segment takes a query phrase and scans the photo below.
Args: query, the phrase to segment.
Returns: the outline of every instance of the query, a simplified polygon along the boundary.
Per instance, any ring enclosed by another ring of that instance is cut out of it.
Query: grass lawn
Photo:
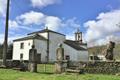
[[[76,74],[64,74],[66,73],[62,74],[47,74],[43,73],[45,69],[44,65],[39,65],[38,69],[38,73],[23,72],[18,71],[9,69],[0,69],[0,80],[120,80],[120,76],[110,75],[95,74],[84,74],[80,75]],[[46,69],[46,72],[49,73],[53,73],[53,69],[49,69],[54,67],[51,65],[47,65],[47,67],[50,67]],[[39,71],[40,70],[42,71]]]

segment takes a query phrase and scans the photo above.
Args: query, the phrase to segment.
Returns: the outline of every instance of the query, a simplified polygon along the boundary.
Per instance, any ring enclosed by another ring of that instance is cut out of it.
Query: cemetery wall
[[[84,71],[84,72],[89,73],[102,74],[113,74],[120,73],[120,61],[91,61],[87,62],[70,62],[69,66],[71,67],[75,67],[81,69],[85,70]]]

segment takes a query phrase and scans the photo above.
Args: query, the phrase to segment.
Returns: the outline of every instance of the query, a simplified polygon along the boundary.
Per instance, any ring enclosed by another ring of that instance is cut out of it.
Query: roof
[[[73,48],[77,50],[88,50],[86,49],[85,48],[80,46],[81,45],[86,45],[88,44],[84,43],[81,44],[76,41],[68,40],[67,39],[64,43]]]
[[[47,29],[44,29],[42,30],[30,33],[28,35],[36,33],[39,33],[50,32],[58,34],[65,36],[65,35],[51,30]]]
[[[43,40],[47,40],[47,39],[37,34],[33,35],[21,38],[20,38],[12,41],[19,41],[32,39],[36,39]]]

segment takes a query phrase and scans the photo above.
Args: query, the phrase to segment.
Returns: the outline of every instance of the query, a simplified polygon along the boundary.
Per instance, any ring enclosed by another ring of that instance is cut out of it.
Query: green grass
[[[54,66],[52,65],[45,65],[47,66],[46,71],[46,73],[44,69],[44,64],[41,65],[38,65],[38,73],[23,72],[18,71],[9,69],[0,69],[0,80],[120,80],[120,76],[110,75],[95,74],[79,74],[81,75],[75,74],[70,74],[66,73],[60,74],[50,74],[48,73],[52,73],[54,72],[54,68],[53,70]]]

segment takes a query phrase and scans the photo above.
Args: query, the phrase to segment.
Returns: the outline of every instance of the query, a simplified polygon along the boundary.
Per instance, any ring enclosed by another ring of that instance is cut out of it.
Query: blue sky
[[[109,40],[118,41],[120,40],[119,38],[120,34],[120,28],[115,25],[120,23],[118,17],[120,17],[120,0],[11,0],[10,8],[9,33],[9,40],[11,40],[16,39],[16,38],[25,36],[26,34],[31,32],[40,30],[45,28],[46,25],[49,29],[60,32],[64,34],[65,34],[68,39],[74,39],[74,33],[79,27],[81,31],[82,31],[84,36],[83,37],[85,42],[86,42],[91,46],[103,44],[109,41]],[[0,11],[0,27],[1,25],[0,33],[1,43],[3,40],[4,35],[5,11],[6,1],[4,0],[0,0],[0,6],[1,4]]]

